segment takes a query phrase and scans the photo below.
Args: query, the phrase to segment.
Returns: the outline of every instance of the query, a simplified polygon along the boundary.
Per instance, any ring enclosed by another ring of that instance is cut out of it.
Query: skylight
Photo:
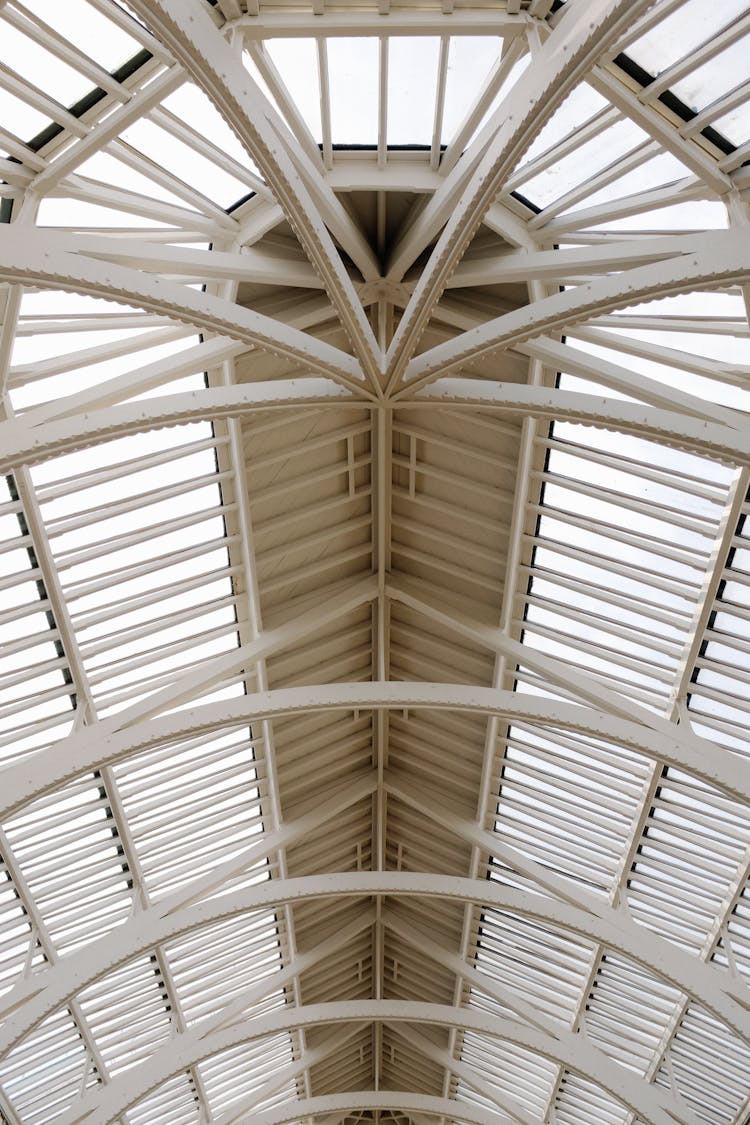
[[[6,813],[0,831],[0,1119],[14,1125],[81,1120],[139,1125],[384,1121],[471,1120],[743,1125],[750,1111],[747,749],[750,661],[747,299],[748,5],[526,0],[411,5],[182,0],[9,0],[1,7],[0,374],[4,386],[0,478],[0,800]]]

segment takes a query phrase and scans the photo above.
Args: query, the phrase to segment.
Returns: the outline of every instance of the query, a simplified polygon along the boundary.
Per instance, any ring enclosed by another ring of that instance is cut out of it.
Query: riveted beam
[[[490,880],[396,871],[366,872],[337,873],[269,881],[172,910],[168,903],[156,903],[95,942],[27,981],[5,999],[8,1009],[0,1040],[3,1054],[43,1021],[91,984],[155,946],[208,926],[252,911],[325,899],[381,897],[425,897],[514,913],[543,925],[588,938],[625,955],[690,996],[744,1039],[750,1041],[749,997],[745,986],[715,964],[703,962],[635,922],[624,908],[617,909],[555,876],[544,880],[559,886],[570,901],[537,892],[520,891]],[[418,804],[405,786],[389,779],[389,792]],[[488,851],[512,862],[511,850],[490,839]],[[469,826],[450,823],[450,830],[469,838]]]
[[[387,371],[390,387],[397,386],[447,281],[503,184],[546,121],[602,53],[621,35],[624,28],[648,6],[647,0],[592,0],[584,6],[571,5],[536,56],[534,63],[519,79],[502,106],[502,119],[464,190],[448,213],[441,191],[435,193],[432,203],[435,222],[442,220],[445,226],[416,286],[387,354]]]
[[[490,411],[500,416],[530,416],[538,419],[569,421],[632,434],[667,445],[705,455],[724,462],[750,464],[750,435],[742,413],[736,412],[736,425],[731,426],[659,407],[609,398],[605,395],[565,390],[553,387],[535,386],[486,380],[449,377],[438,379],[412,397],[398,399],[401,404]]]
[[[149,275],[125,265],[92,259],[78,253],[48,249],[43,231],[35,231],[0,225],[0,280],[86,294],[133,306],[189,324],[200,330],[230,337],[294,360],[364,392],[364,380],[358,363],[352,356],[305,333],[224,299]]]
[[[169,1045],[169,1055],[153,1056],[114,1079],[105,1090],[97,1089],[81,1098],[60,1118],[60,1125],[72,1125],[84,1121],[89,1125],[109,1125],[149,1093],[178,1073],[218,1052],[289,1030],[319,1026],[376,1021],[425,1024],[449,1029],[460,1027],[486,1037],[511,1042],[557,1062],[564,1062],[568,1069],[591,1080],[650,1125],[673,1125],[677,1121],[692,1125],[694,1118],[675,1101],[670,1093],[647,1083],[640,1076],[608,1058],[583,1035],[561,1029],[553,1036],[515,1020],[498,1017],[476,1010],[412,1001],[380,1000],[359,1000],[314,1004],[259,1017],[201,1038],[193,1030],[174,1037]]]
[[[403,392],[415,389],[457,367],[488,354],[546,333],[562,332],[567,325],[640,303],[650,298],[665,297],[702,288],[716,288],[746,281],[750,270],[750,232],[745,230],[715,231],[697,238],[690,252],[628,270],[554,294],[489,321],[425,352],[411,360],[405,373]]]
[[[117,730],[105,723],[69,736],[48,750],[39,751],[22,764],[10,766],[0,773],[3,787],[0,799],[0,817],[9,817],[38,796],[53,791],[82,774],[171,741],[282,716],[341,710],[389,710],[430,709],[499,716],[512,722],[523,722],[573,731],[618,743],[647,758],[657,758],[688,772],[739,801],[750,801],[750,763],[740,759],[729,759],[718,745],[675,725],[672,736],[604,711],[526,694],[462,684],[389,681],[382,682],[344,683],[286,688],[251,694],[242,698],[188,708],[146,722],[134,720],[131,726]],[[143,701],[144,714],[155,714],[165,706],[157,695]],[[360,603],[374,596],[370,584],[354,593]],[[187,688],[171,706],[191,696]],[[252,657],[240,654],[240,666]]]
[[[32,425],[35,415],[0,424],[0,472],[147,429],[180,425],[209,418],[238,417],[262,411],[276,411],[316,405],[361,409],[373,405],[362,387],[356,395],[333,379],[301,378],[184,392],[90,411],[36,426]],[[413,396],[400,398],[394,408],[420,406],[490,411],[496,414],[571,421],[632,434],[728,462],[750,465],[750,436],[742,413],[736,412],[736,427],[671,410],[592,394],[546,387],[446,377],[435,381]],[[721,416],[734,419],[735,415],[726,410]]]
[[[359,260],[365,275],[378,274],[374,261],[365,253],[363,239],[352,238],[352,223],[324,180],[321,171],[310,164],[302,175],[282,138],[286,128],[234,50],[223,39],[205,8],[196,0],[133,0],[132,7],[160,37],[198,86],[211,98],[262,172],[311,261],[320,275],[373,389],[377,391],[380,368],[379,349],[341,257],[322,218],[316,196],[322,194],[329,205],[329,221],[336,224],[334,232]]]

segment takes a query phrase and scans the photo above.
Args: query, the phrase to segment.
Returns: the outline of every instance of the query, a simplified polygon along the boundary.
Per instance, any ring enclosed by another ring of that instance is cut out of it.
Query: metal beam
[[[81,254],[49,250],[44,232],[0,225],[0,280],[97,296],[172,318],[200,330],[228,336],[251,345],[256,344],[364,391],[364,382],[359,365],[353,357],[313,337],[236,304],[173,282],[150,276],[127,266],[91,259]]]
[[[40,461],[56,455],[152,428],[179,425],[208,418],[238,417],[259,412],[296,409],[308,406],[335,405],[337,409],[362,409],[370,404],[364,396],[359,398],[333,380],[317,378],[303,378],[201,389],[111,406],[38,425],[28,424],[25,417],[0,423],[0,471]],[[33,422],[34,415],[30,412],[28,421]]]
[[[614,239],[599,245],[542,250],[508,250],[493,257],[465,258],[459,264],[447,284],[448,289],[482,285],[524,283],[531,279],[546,281],[631,269],[637,266],[690,253],[705,242],[705,236],[697,231],[694,235],[683,235],[624,240]]]
[[[212,1119],[214,1125],[233,1125],[241,1115],[242,1120],[255,1120],[255,1108],[259,1102],[267,1101],[288,1083],[297,1079],[306,1071],[337,1053],[345,1046],[347,1042],[361,1030],[362,1025],[354,1023],[345,1026],[341,1032],[329,1035],[314,1048],[305,1050],[300,1057],[281,1069],[274,1072],[270,1078],[249,1096],[230,1103],[229,1108],[219,1116]]]
[[[85,1120],[87,1125],[109,1125],[140,1100],[182,1070],[224,1050],[283,1032],[301,1028],[366,1021],[425,1024],[450,1029],[457,1026],[490,1038],[512,1042],[552,1060],[563,1063],[570,1070],[591,1080],[650,1125],[673,1125],[677,1121],[693,1124],[695,1119],[680,1106],[670,1093],[645,1082],[640,1076],[608,1058],[583,1035],[560,1029],[555,1037],[516,1020],[501,1018],[476,1010],[413,1001],[361,1000],[314,1004],[259,1017],[201,1038],[193,1029],[173,1038],[167,1048],[112,1080],[105,1089],[98,1088],[78,1100],[60,1119],[60,1125],[72,1125]]]
[[[387,371],[390,387],[397,386],[447,281],[503,184],[542,127],[570,91],[584,76],[592,64],[648,4],[648,0],[590,0],[586,5],[573,4],[566,8],[561,20],[535,58],[534,63],[520,78],[501,107],[502,119],[464,190],[447,211],[445,192],[436,191],[430,206],[435,222],[445,227],[419,279],[387,354]]]
[[[360,410],[373,404],[361,389],[359,398],[333,380],[305,378],[255,383],[172,394],[114,406],[33,426],[23,418],[0,424],[0,471],[37,462],[55,455],[151,428],[173,426],[207,418],[239,417],[260,411],[281,410],[318,405]],[[438,379],[413,397],[400,397],[395,407],[429,406],[434,409],[478,409],[499,414],[571,421],[629,433],[738,464],[750,464],[750,437],[742,413],[738,412],[736,428],[673,411],[607,397],[546,387],[459,378]]]
[[[503,1096],[499,1090],[491,1085],[471,1066],[454,1057],[449,1051],[439,1047],[432,1041],[412,1028],[396,1023],[387,1025],[399,1038],[421,1054],[446,1070],[447,1074],[460,1079],[494,1107],[501,1113],[508,1116],[508,1121],[523,1125],[537,1125],[537,1121],[518,1103],[507,1095]]]
[[[7,1016],[0,1032],[0,1054],[5,1054],[43,1020],[76,997],[83,989],[154,947],[217,922],[255,910],[327,899],[383,897],[423,897],[505,911],[596,941],[629,957],[701,1004],[745,1041],[750,1041],[749,996],[744,983],[714,964],[704,962],[635,922],[627,911],[542,870],[542,886],[554,888],[554,895],[513,889],[496,881],[400,871],[356,871],[268,881],[222,895],[216,895],[219,872],[202,879],[202,899],[198,901],[193,886],[143,910],[105,936],[21,983],[2,999]],[[389,776],[388,790],[436,820],[447,814],[443,822],[449,830],[517,868],[525,867],[532,877],[539,866],[530,861],[515,862],[515,854],[489,833],[453,816],[443,808],[427,809],[407,784]],[[324,810],[283,826],[285,847],[375,789],[370,775],[325,804]],[[220,868],[228,878],[245,869],[243,863],[255,862],[279,846],[280,834],[275,833]],[[253,1002],[253,996],[238,1000],[240,1013]],[[224,1025],[225,1017],[217,1015],[217,1025]],[[532,1012],[531,1023],[540,1024]]]
[[[262,861],[279,849],[292,846],[374,792],[376,783],[375,773],[368,772],[359,776],[317,805],[314,810],[267,833],[255,843],[143,911],[126,923],[132,930],[127,942],[139,945],[138,931],[143,920],[151,925],[173,927],[171,920],[185,917],[185,912],[215,893],[225,884]],[[82,980],[89,977],[94,962],[87,964],[88,956],[76,955],[74,959],[64,958],[64,969],[53,978],[36,974],[26,977],[3,996],[0,1009],[4,1018],[0,1033],[0,1058],[6,1054],[44,1019],[80,990]],[[314,953],[310,951],[262,982],[200,1025],[210,1029],[221,1026],[226,1018],[232,1018],[266,996],[266,983],[272,989],[283,986],[287,972],[290,980],[315,962]],[[101,975],[102,967],[112,960],[105,943],[98,943],[100,957],[92,981]],[[131,958],[129,952],[122,964]]]
[[[330,205],[329,222],[338,217],[335,232],[359,259],[360,268],[370,271],[368,263],[351,243],[352,224],[345,212],[311,164],[303,179],[280,134],[286,129],[234,50],[225,41],[199,0],[133,0],[132,7],[170,49],[189,75],[219,109],[262,172],[323,282],[374,392],[378,392],[381,361],[377,343],[343,263],[313,197],[322,192]]]
[[[499,415],[530,416],[540,419],[570,421],[636,435],[668,445],[711,456],[718,460],[747,464],[750,460],[750,434],[743,421],[744,415],[738,411],[736,428],[651,406],[587,393],[513,383],[494,383],[488,380],[461,378],[442,378],[426,387],[412,398],[398,398],[398,404],[491,411]]]
[[[124,729],[112,730],[109,719],[85,732],[78,732],[0,773],[4,788],[0,800],[0,817],[9,817],[37,797],[54,790],[83,773],[108,765],[166,742],[282,716],[340,710],[403,710],[418,709],[455,710],[466,714],[497,715],[505,719],[573,731],[619,743],[646,758],[657,758],[688,772],[740,801],[750,800],[750,762],[733,757],[730,761],[720,746],[677,725],[671,737],[621,717],[598,710],[536,696],[462,684],[389,681],[333,684],[277,689],[223,702],[188,708],[146,722],[121,712],[113,719],[133,723]],[[136,706],[139,719],[190,699],[197,687],[188,685],[150,696]],[[361,603],[372,598],[377,585],[366,584],[351,593]],[[258,657],[239,650],[221,659],[241,665]]]
[[[746,230],[712,232],[697,239],[689,253],[642,266],[552,295],[481,325],[412,359],[406,371],[404,390],[415,389],[456,367],[501,348],[507,348],[545,333],[563,331],[568,324],[639,303],[650,298],[665,297],[702,288],[714,288],[745,282],[750,272],[750,232]]]
[[[470,36],[495,35],[505,37],[523,35],[529,21],[525,13],[510,15],[503,9],[475,9],[463,8],[450,13],[436,9],[397,9],[384,13],[374,10],[352,10],[344,12],[329,9],[316,14],[309,10],[268,10],[264,8],[257,16],[244,16],[235,23],[246,39],[255,40],[296,37],[309,38],[395,36],[434,36],[449,35]]]

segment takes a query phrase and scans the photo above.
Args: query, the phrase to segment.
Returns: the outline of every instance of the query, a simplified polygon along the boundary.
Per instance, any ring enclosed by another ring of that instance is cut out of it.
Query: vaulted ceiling
[[[70,0],[70,4],[1,3],[0,450],[0,814],[0,1116],[10,1125],[356,1122],[599,1125],[744,1125],[750,1113],[750,765],[750,553],[747,542],[750,241],[746,57],[750,9],[677,0],[515,0],[298,4],[275,0]]]

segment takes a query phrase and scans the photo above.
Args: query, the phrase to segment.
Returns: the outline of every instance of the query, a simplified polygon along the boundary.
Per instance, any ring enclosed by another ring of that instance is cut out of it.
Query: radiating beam
[[[546,367],[578,376],[629,397],[665,410],[678,410],[696,418],[712,421],[735,428],[741,428],[746,424],[744,414],[688,392],[661,379],[649,377],[612,361],[600,355],[584,351],[572,345],[568,339],[563,343],[543,336],[517,345],[518,351],[542,362]]]
[[[588,393],[514,383],[494,383],[488,380],[460,378],[441,378],[411,397],[398,399],[400,404],[490,411],[501,416],[530,416],[541,419],[575,422],[634,435],[709,456],[718,460],[746,464],[750,463],[750,429],[745,423],[745,415],[738,411],[736,428],[678,412]]]
[[[199,0],[131,0],[131,6],[169,49],[223,115],[261,171],[293,227],[311,262],[319,273],[373,389],[377,391],[380,368],[379,348],[339,253],[314,201],[314,194],[323,192],[342,230],[333,231],[349,245],[351,222],[321,178],[311,166],[307,171],[307,183],[296,167],[275,125],[276,113],[231,46],[225,41]],[[350,247],[350,252],[357,253],[357,247]]]
[[[669,738],[677,728],[668,719],[588,675],[569,667],[564,663],[514,639],[502,628],[486,624],[461,612],[455,608],[446,609],[427,595],[419,584],[399,575],[392,575],[386,586],[388,596],[440,625],[476,646],[506,658],[510,666],[523,665],[538,673],[545,682],[564,689],[582,703],[599,708],[613,715],[633,720]]]
[[[544,250],[509,250],[491,257],[465,258],[459,264],[447,284],[447,288],[501,284],[525,283],[530,279],[549,281],[588,274],[600,274],[629,269],[645,264],[690,253],[705,240],[705,236],[697,231],[694,235],[670,236],[621,241],[613,240],[602,245]]]
[[[559,23],[504,102],[502,122],[477,165],[469,183],[449,212],[440,191],[433,196],[432,207],[436,222],[442,220],[445,226],[416,286],[388,352],[387,365],[390,387],[397,386],[447,281],[503,184],[535,137],[572,88],[582,79],[592,64],[648,4],[649,0],[587,0],[586,5],[573,4],[566,8]]]
[[[171,1039],[168,1062],[165,1054],[147,1059],[112,1080],[106,1087],[96,1087],[77,1101],[60,1119],[60,1125],[73,1125],[84,1120],[87,1125],[110,1125],[136,1103],[179,1072],[223,1050],[295,1029],[369,1021],[424,1024],[447,1029],[459,1027],[490,1038],[510,1042],[562,1064],[574,1073],[585,1076],[650,1125],[675,1125],[675,1121],[692,1123],[694,1118],[669,1092],[646,1082],[641,1076],[610,1059],[581,1034],[575,1034],[561,1028],[554,1037],[522,1023],[475,1010],[413,1001],[383,1000],[360,1000],[306,1005],[301,1008],[286,1008],[200,1039],[192,1030]],[[299,1103],[293,1103],[300,1117]]]
[[[321,279],[307,260],[275,255],[267,250],[251,247],[235,252],[182,247],[149,242],[138,238],[120,239],[105,235],[82,235],[56,231],[44,231],[45,246],[49,249],[81,254],[94,259],[113,262],[150,272],[205,281],[235,281],[278,286],[319,289],[323,287]]]
[[[45,232],[0,225],[0,280],[97,296],[172,318],[195,328],[260,346],[274,353],[293,359],[348,385],[364,389],[364,380],[357,360],[338,349],[295,329],[231,302],[191,288],[148,275],[130,267],[89,258],[83,255],[50,249],[47,245]]]
[[[701,237],[699,246],[689,253],[641,266],[555,294],[506,314],[477,327],[412,359],[405,373],[405,389],[413,390],[457,367],[492,352],[541,335],[563,331],[567,325],[640,303],[651,298],[662,298],[702,288],[715,288],[745,281],[750,273],[750,230],[716,231]]]

